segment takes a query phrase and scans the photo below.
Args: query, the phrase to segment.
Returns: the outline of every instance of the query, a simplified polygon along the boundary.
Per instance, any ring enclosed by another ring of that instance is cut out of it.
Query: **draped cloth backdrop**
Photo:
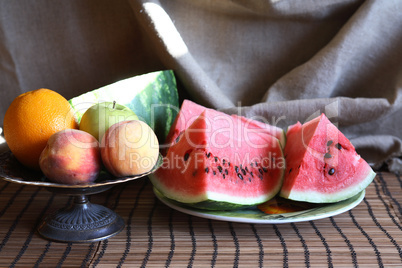
[[[159,69],[173,69],[184,90],[185,96],[205,106],[258,119],[284,128],[299,121],[304,122],[322,113],[326,114],[352,142],[363,157],[376,168],[386,165],[393,171],[402,171],[402,15],[402,1],[396,0],[379,1],[345,0],[175,0],[81,1],[75,0],[57,3],[45,1],[0,1],[0,53],[1,118],[12,99],[19,93],[41,87],[49,87],[70,97],[125,77]]]

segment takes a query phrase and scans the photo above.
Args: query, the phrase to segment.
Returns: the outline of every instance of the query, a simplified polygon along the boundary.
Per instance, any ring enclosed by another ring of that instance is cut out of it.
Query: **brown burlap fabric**
[[[114,1],[66,1],[57,3],[49,1],[1,1],[0,6],[0,105],[1,119],[13,98],[22,92],[48,86],[69,98],[125,77],[158,69],[173,69],[189,97],[203,105],[256,118],[284,128],[298,121],[303,122],[323,111],[350,138],[360,154],[376,168],[386,163],[392,171],[402,170],[402,63],[400,54],[402,50],[402,1],[327,0],[321,1],[277,0],[221,0],[217,1],[185,0],[154,1],[148,0]]]

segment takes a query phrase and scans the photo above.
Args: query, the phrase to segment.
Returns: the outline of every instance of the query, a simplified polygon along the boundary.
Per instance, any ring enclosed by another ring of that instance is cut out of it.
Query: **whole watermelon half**
[[[169,70],[164,70],[136,76],[122,80],[88,92],[79,96],[73,98],[69,101],[75,112],[76,117],[79,123],[82,116],[87,109],[96,103],[117,101],[115,102],[126,106],[135,112],[139,119],[145,122],[153,129],[157,136],[160,143],[163,143],[179,110],[179,101],[175,77],[173,71]]]
[[[353,145],[323,113],[322,115],[309,121],[304,124],[298,123],[289,127],[287,133],[287,144],[284,150],[287,165],[283,185],[280,192],[280,196],[288,199],[313,203],[325,203],[336,202],[347,199],[358,194],[370,184],[376,175],[366,161],[358,155]]]

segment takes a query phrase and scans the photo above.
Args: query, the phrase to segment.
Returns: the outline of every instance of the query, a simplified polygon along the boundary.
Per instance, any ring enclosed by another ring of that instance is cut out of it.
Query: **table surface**
[[[65,195],[53,194],[44,188],[35,186],[25,185],[0,180],[0,267],[188,267],[333,267],[402,267],[402,181],[400,176],[396,174],[378,172],[376,177],[366,190],[366,195],[362,202],[350,211],[331,217],[313,221],[278,224],[260,224],[238,223],[205,219],[175,211],[162,203],[156,198],[152,190],[152,186],[147,177],[115,186],[108,191],[91,196],[91,202],[101,204],[114,210],[123,218],[126,224],[125,229],[115,236],[103,241],[88,243],[63,243],[47,241],[37,234],[36,229],[42,218],[53,210],[68,206],[71,202],[71,198]]]

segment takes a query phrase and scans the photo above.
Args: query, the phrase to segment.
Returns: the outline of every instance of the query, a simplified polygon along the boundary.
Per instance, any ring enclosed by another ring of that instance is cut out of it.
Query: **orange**
[[[11,151],[20,162],[27,167],[34,169],[39,170],[39,158],[42,151],[45,147],[48,140],[52,134],[67,128],[78,128],[74,113],[70,104],[63,96],[56,92],[48,89],[41,88],[36,90],[30,91],[22,94],[15,98],[7,110],[3,121],[4,135],[5,139]]]

